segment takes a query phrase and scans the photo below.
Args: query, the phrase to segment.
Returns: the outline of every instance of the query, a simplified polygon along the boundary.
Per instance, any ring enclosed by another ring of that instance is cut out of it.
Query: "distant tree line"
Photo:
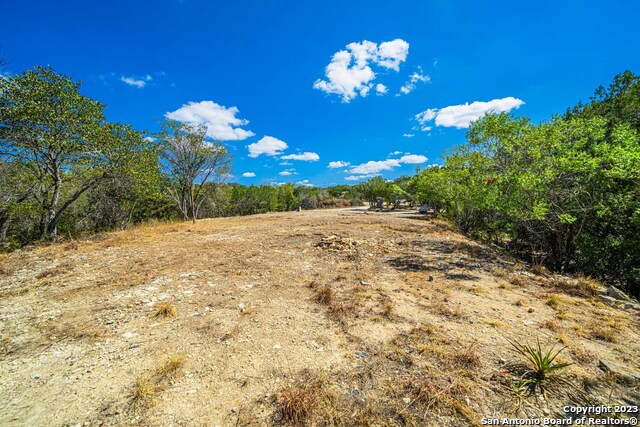
[[[11,249],[36,241],[55,241],[61,236],[74,236],[106,230],[121,229],[147,220],[193,220],[206,217],[237,215],[356,204],[359,196],[348,186],[319,189],[287,184],[279,186],[247,186],[223,183],[230,173],[231,156],[224,145],[207,137],[205,128],[167,120],[153,137],[126,124],[108,122],[104,114],[104,105],[80,93],[81,84],[47,67],[36,67],[21,74],[0,79],[0,246]]]

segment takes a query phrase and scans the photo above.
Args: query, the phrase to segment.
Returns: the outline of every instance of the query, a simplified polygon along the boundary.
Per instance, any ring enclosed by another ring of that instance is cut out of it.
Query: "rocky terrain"
[[[406,425],[482,425],[482,418],[567,418],[564,406],[640,405],[640,312],[637,303],[587,277],[573,278],[550,274],[542,268],[525,265],[462,236],[444,222],[413,212],[378,213],[349,208],[202,220],[194,223],[153,224],[79,240],[36,246],[0,256],[0,426],[84,426],[140,425],[159,426],[341,425],[385,426]],[[542,381],[530,381],[533,367],[515,347],[539,344],[542,350],[563,349],[554,362],[571,363]],[[625,420],[638,414],[615,414]]]

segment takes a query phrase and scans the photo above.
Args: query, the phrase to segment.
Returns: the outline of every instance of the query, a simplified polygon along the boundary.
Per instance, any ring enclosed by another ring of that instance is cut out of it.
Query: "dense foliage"
[[[425,170],[412,179],[419,202],[430,204],[441,215],[452,220],[464,231],[477,237],[501,244],[523,257],[557,271],[586,273],[611,283],[618,283],[637,295],[640,291],[640,79],[628,71],[616,77],[609,89],[599,88],[589,104],[579,106],[546,122],[534,125],[528,118],[513,118],[506,114],[487,116],[473,123],[468,132],[466,144],[456,148],[447,156],[444,166]]]

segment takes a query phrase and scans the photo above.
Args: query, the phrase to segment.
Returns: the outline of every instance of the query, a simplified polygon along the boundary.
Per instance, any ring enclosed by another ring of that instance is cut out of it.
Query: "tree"
[[[104,114],[104,105],[80,94],[81,83],[75,82],[69,77],[57,73],[49,67],[36,67],[19,75],[10,77],[3,83],[0,105],[0,154],[10,162],[18,163],[27,170],[29,178],[34,185],[32,196],[38,203],[40,210],[40,237],[56,240],[58,223],[64,212],[86,192],[119,173],[134,173],[141,177],[145,175],[145,169],[157,161],[153,146],[128,125],[106,122]]]
[[[211,181],[220,182],[224,180],[230,171],[231,157],[229,152],[222,144],[208,140],[206,135],[207,129],[202,126],[194,126],[171,120],[166,120],[158,137],[159,142],[163,150],[162,155],[166,172],[171,176],[170,194],[179,207],[185,221],[190,219],[195,223],[200,208],[206,197],[206,188],[205,184]]]

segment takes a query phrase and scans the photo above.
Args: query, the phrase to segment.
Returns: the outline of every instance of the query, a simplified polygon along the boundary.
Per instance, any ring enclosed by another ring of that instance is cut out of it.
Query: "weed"
[[[557,294],[549,294],[547,298],[546,305],[547,305],[555,310],[559,310],[562,305],[568,302],[567,301],[567,300],[561,296]]]
[[[599,289],[603,288],[603,285],[598,281],[590,277],[579,274],[577,280],[577,290],[582,296],[589,297],[594,297],[598,295]]]
[[[165,361],[155,368],[151,374],[144,374],[139,377],[134,384],[131,397],[131,403],[138,406],[149,403],[154,394],[161,391],[166,387],[167,379],[174,375],[184,364],[186,358],[182,355],[175,355],[170,357]]]
[[[530,370],[524,374],[518,388],[525,389],[534,394],[538,388],[544,394],[548,383],[554,373],[572,364],[570,363],[554,363],[555,359],[566,347],[562,347],[557,352],[553,346],[547,351],[543,350],[538,339],[536,346],[521,344],[515,341],[510,342],[515,351],[526,358],[530,365]]]
[[[532,266],[531,270],[534,274],[539,275],[546,275],[548,272],[547,268],[544,265],[538,264]]]
[[[384,301],[382,305],[382,313],[384,317],[390,318],[393,312],[394,306],[394,305],[391,299],[387,297]]]
[[[154,393],[156,388],[151,379],[147,376],[140,376],[136,381],[133,386],[132,399],[133,403],[140,404],[145,401],[149,399]]]
[[[507,277],[508,282],[514,285],[520,287],[524,287],[527,283],[527,281],[525,277],[521,275],[517,274],[512,274]]]
[[[172,303],[168,302],[161,302],[156,305],[156,308],[154,314],[155,317],[175,317],[177,314],[177,309]]]
[[[552,331],[553,332],[558,332],[561,328],[559,323],[555,320],[551,319],[548,319],[540,323],[540,326],[544,327]]]
[[[453,353],[453,361],[459,366],[467,368],[475,368],[479,366],[481,362],[481,358],[475,347],[477,343],[473,342],[469,347],[462,351],[457,351]]]
[[[594,359],[593,355],[583,348],[582,347],[572,346],[570,348],[570,352],[574,360],[580,363],[585,364],[591,363]]]
[[[155,371],[155,375],[160,379],[174,374],[184,365],[185,359],[185,355],[175,355],[168,358],[164,363],[157,367]]]
[[[597,326],[591,330],[590,334],[592,338],[600,340],[611,343],[615,343],[617,340],[617,331],[613,328],[609,326],[604,325],[602,326]]]
[[[324,286],[322,287],[316,288],[315,293],[315,300],[322,304],[329,305],[333,302],[335,295],[334,291],[328,286]]]
[[[304,425],[313,418],[319,406],[318,388],[316,384],[300,383],[291,386],[283,390],[278,397],[279,413],[280,418],[283,423],[298,426]]]
[[[497,321],[493,320],[495,321],[488,321],[487,324],[494,327],[498,328],[502,328],[506,326],[505,322]]]
[[[241,305],[240,310],[240,314],[243,316],[249,315],[253,313],[253,306],[245,305]]]

